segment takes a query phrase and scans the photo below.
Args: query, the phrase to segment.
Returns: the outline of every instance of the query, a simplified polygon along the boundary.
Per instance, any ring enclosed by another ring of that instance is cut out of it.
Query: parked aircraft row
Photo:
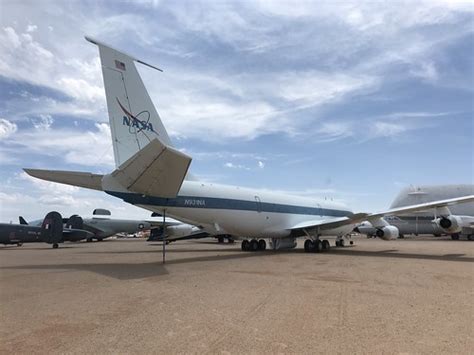
[[[397,227],[400,236],[409,235],[431,234],[437,236],[444,234],[450,235],[453,240],[458,240],[461,236],[474,241],[474,202],[456,204],[450,208],[451,216],[443,216],[439,218],[430,211],[425,211],[385,216],[384,220],[391,225]],[[425,203],[438,200],[459,197],[469,195],[474,195],[474,185],[470,184],[460,184],[456,185],[445,185],[409,187],[402,189],[392,203],[390,209],[416,204]],[[356,231],[369,236],[377,236],[379,232],[370,222],[364,222],[356,228]]]
[[[70,241],[74,242],[93,237],[92,233],[83,229],[83,223],[82,218],[76,215],[72,216],[63,223],[63,217],[57,212],[53,211],[48,213],[39,225],[29,225],[21,216],[19,224],[4,223],[0,224],[0,243],[5,244],[15,244],[20,246],[24,243],[41,242],[52,244],[53,248],[58,248],[59,243]]]
[[[16,244],[20,246],[24,243],[37,242],[46,242],[52,244],[54,249],[58,247],[58,243],[68,241],[76,242],[83,240],[90,242],[94,239],[100,241],[111,236],[121,233],[133,234],[142,231],[161,227],[161,223],[142,220],[115,219],[110,217],[110,211],[102,209],[95,209],[92,218],[83,218],[77,215],[73,215],[69,218],[62,218],[60,214],[56,212],[50,212],[44,219],[31,221],[29,224],[21,215],[19,218],[19,224],[0,224],[0,244]],[[61,229],[62,233],[61,238],[49,239],[53,242],[46,241],[42,232],[42,228],[50,229],[49,225],[56,228],[56,221],[58,214],[61,219],[61,228],[57,227],[57,230]]]
[[[325,236],[337,236],[337,244],[360,223],[367,220],[377,229],[377,236],[387,240],[399,237],[399,230],[382,217],[389,215],[397,215],[430,209],[435,210],[435,223],[442,224],[456,221],[450,210],[451,205],[461,202],[469,202],[474,200],[472,195],[394,208],[376,213],[354,213],[348,206],[330,201],[309,198],[256,189],[208,183],[196,180],[188,171],[192,158],[173,147],[167,132],[151,100],[136,68],[135,61],[153,68],[157,68],[96,40],[86,37],[88,41],[98,46],[102,69],[116,168],[113,172],[104,175],[85,172],[24,169],[31,176],[50,181],[102,191],[137,206],[189,223],[212,235],[227,234],[242,240],[242,250],[265,250],[269,239],[271,249],[295,248],[297,238],[305,238],[304,249],[308,252],[329,250],[329,243]]]

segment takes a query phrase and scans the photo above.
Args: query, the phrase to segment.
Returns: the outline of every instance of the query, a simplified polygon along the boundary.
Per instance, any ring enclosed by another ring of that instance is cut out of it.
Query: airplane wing
[[[357,213],[349,217],[343,217],[331,219],[319,220],[311,221],[300,223],[290,228],[291,231],[301,231],[309,233],[316,231],[321,231],[333,229],[347,225],[360,223],[366,220],[370,221],[375,220],[384,216],[402,213],[421,211],[453,205],[461,203],[474,201],[474,195],[467,196],[449,199],[414,205],[396,208],[376,213]]]

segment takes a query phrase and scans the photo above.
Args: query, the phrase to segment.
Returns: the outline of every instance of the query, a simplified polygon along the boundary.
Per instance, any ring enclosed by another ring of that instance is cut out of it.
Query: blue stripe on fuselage
[[[241,210],[246,211],[255,211],[275,213],[310,215],[338,217],[350,217],[353,213],[349,211],[312,207],[299,206],[252,201],[231,199],[207,197],[185,196],[178,196],[175,198],[165,198],[149,196],[133,193],[127,193],[111,191],[106,191],[106,193],[119,198],[129,203],[136,205],[150,205],[164,207],[194,208],[213,209]]]

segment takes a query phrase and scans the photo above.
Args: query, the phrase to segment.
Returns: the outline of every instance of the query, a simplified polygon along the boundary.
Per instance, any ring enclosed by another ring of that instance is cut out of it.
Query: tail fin
[[[157,70],[161,70],[93,39],[86,37],[89,42],[96,44],[99,48],[105,90],[113,143],[116,168],[118,167],[145,146],[152,140],[157,137],[166,145],[171,146],[171,141],[152,102],[137,70],[134,61],[144,64]]]
[[[81,217],[78,215],[73,215],[66,221],[65,228],[70,229],[83,229],[84,225],[82,217]]]
[[[42,241],[50,244],[54,244],[58,243],[62,241],[63,226],[62,217],[58,212],[48,212],[42,223],[40,237]]]

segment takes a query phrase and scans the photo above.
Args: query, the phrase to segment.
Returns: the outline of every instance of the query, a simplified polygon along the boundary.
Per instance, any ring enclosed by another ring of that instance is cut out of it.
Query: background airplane
[[[24,169],[29,175],[46,180],[103,191],[127,202],[205,229],[209,232],[217,234],[230,234],[242,239],[242,250],[248,251],[265,250],[267,245],[266,240],[270,239],[272,249],[285,249],[297,247],[296,238],[305,238],[304,249],[308,252],[317,252],[329,249],[329,241],[319,237],[336,235],[339,246],[345,235],[349,233],[362,221],[369,220],[383,239],[398,238],[398,229],[385,221],[382,216],[436,208],[436,214],[448,219],[452,216],[448,206],[459,202],[474,200],[474,196],[470,196],[409,206],[376,213],[353,213],[347,206],[333,202],[256,189],[200,182],[187,173],[192,158],[172,147],[171,141],[141,79],[134,62],[136,61],[154,69],[162,70],[90,38],[85,39],[99,47],[116,167],[112,173],[103,175],[85,172],[57,171],[34,169]]]
[[[20,216],[20,224],[0,224],[0,243],[5,244],[15,244],[20,246],[24,243],[41,242],[51,243],[53,248],[58,248],[58,244],[67,241],[79,241],[89,237],[93,234],[85,230],[81,229],[82,224],[82,220],[79,216],[73,215],[67,220],[64,226],[63,219],[58,212],[49,212],[39,225],[30,225]]]
[[[431,234],[438,236],[444,234],[451,235],[452,240],[458,240],[460,236],[464,236],[469,240],[474,240],[474,202],[462,203],[450,207],[452,216],[448,218],[439,218],[433,214],[433,211],[414,212],[412,213],[387,216],[383,218],[391,225],[397,227],[401,236],[408,235]],[[430,186],[424,185],[416,187],[412,186],[402,189],[392,203],[390,208],[395,208],[422,203],[474,194],[474,185],[470,184],[459,184],[455,185],[438,185]],[[368,222],[364,222],[356,228],[357,232],[371,236],[376,236],[377,230]]]
[[[93,212],[93,216],[90,218],[83,218],[76,215],[73,216],[69,219],[63,219],[63,223],[67,226],[68,222],[72,217],[77,217],[81,219],[81,224],[76,218],[73,228],[82,229],[88,231],[86,240],[90,242],[94,239],[101,241],[106,238],[110,237],[119,233],[132,234],[139,233],[137,232],[148,230],[154,225],[161,225],[157,222],[151,222],[143,220],[116,219],[111,217],[111,213],[109,210],[97,208]],[[32,225],[39,226],[43,222],[40,220],[36,220],[29,223]],[[20,223],[26,223],[23,217],[20,216]]]

